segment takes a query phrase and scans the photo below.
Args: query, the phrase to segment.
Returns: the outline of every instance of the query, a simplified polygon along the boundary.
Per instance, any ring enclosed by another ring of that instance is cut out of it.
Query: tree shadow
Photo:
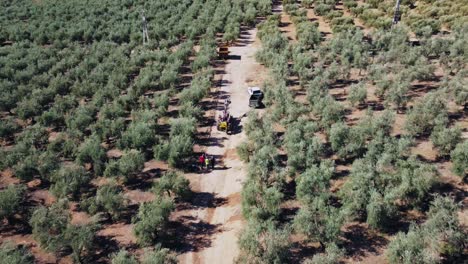
[[[109,263],[109,256],[114,253],[117,253],[120,249],[117,241],[114,239],[110,237],[106,236],[96,236],[95,239],[95,243],[96,247],[89,251],[90,254],[88,256],[84,257],[83,261],[86,263],[95,263],[100,264]]]
[[[209,147],[211,146],[224,147],[223,141],[227,140],[227,137],[222,137],[218,138],[214,137],[207,137],[205,138],[198,138],[197,143],[198,144],[202,146]]]
[[[170,221],[168,228],[168,233],[165,238],[163,244],[165,246],[173,249],[179,253],[193,252],[197,252],[210,246],[212,242],[211,236],[220,231],[221,224],[215,224],[217,225],[210,224],[204,221],[197,221],[197,218],[190,216],[183,216],[178,219],[178,221]]]
[[[290,254],[290,257],[288,263],[303,263],[305,259],[311,258],[314,255],[320,253],[320,249],[304,242],[298,242],[300,241],[296,242],[292,242],[289,250]]]
[[[230,135],[235,135],[241,133],[242,131],[243,126],[241,124],[241,120],[238,118],[232,117],[231,120],[231,130],[229,132]]]
[[[359,260],[363,257],[368,253],[378,253],[378,249],[385,247],[389,243],[388,239],[385,238],[376,234],[372,234],[368,229],[360,225],[352,225],[347,228],[343,235],[344,240],[343,242],[343,246],[346,250],[346,255],[355,259]]]
[[[239,55],[229,55],[228,58],[230,60],[241,60],[241,56]],[[246,43],[248,44],[252,43],[251,42],[252,41],[247,41],[250,43]]]

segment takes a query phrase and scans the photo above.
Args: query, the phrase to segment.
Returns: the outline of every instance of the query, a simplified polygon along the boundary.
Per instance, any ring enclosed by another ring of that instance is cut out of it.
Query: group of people
[[[200,170],[207,169],[207,170],[211,168],[213,170],[215,166],[215,157],[213,156],[208,156],[204,153],[202,153],[199,157],[199,162]]]

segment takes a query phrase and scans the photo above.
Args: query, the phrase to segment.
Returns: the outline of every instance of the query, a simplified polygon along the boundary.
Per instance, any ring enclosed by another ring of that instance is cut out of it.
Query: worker
[[[214,171],[215,163],[215,158],[212,154],[210,161],[212,171],[213,169]]]
[[[205,159],[206,170],[207,169],[208,171],[209,168],[210,160],[207,156]]]
[[[203,153],[199,158],[200,170],[203,170],[203,168],[205,164],[205,154]]]

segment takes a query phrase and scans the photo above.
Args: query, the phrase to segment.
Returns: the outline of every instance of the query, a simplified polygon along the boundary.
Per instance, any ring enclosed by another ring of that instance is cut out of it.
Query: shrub
[[[0,191],[0,219],[8,218],[12,217],[16,213],[17,213],[23,200],[23,196],[25,189],[25,187],[21,185],[10,185],[4,189]]]
[[[273,221],[259,222],[250,219],[245,229],[241,234],[239,240],[239,244],[241,252],[237,262],[242,263],[285,263],[289,254],[290,240],[289,238],[290,234],[290,228],[287,226],[282,228],[275,225]]]
[[[199,106],[195,106],[192,102],[188,102],[181,105],[179,111],[179,116],[183,118],[194,118],[198,120],[199,120],[203,117],[204,113],[204,112]]]
[[[42,206],[34,210],[29,222],[32,228],[32,234],[35,240],[40,244],[42,248],[48,251],[57,252],[66,246],[65,241],[65,232],[70,220],[70,216],[68,210],[68,204],[64,199],[47,208]]]
[[[177,135],[186,135],[192,137],[196,131],[196,120],[193,118],[177,118],[179,119],[175,119],[171,120],[170,124],[171,126],[170,137],[173,137]]]
[[[15,171],[15,176],[21,180],[25,181],[29,181],[33,179],[34,177],[38,175],[37,166],[37,158],[35,158],[33,154],[28,156],[24,157],[22,161],[19,162],[13,166],[13,170]]]
[[[121,148],[135,148],[140,150],[144,150],[148,148],[152,147],[155,142],[156,135],[155,132],[154,127],[151,123],[143,122],[132,122],[127,129],[122,135],[121,139],[118,142],[118,146]]]
[[[394,84],[390,86],[387,92],[385,102],[387,103],[394,104],[397,110],[397,111],[402,108],[405,107],[408,100],[407,94],[409,90],[410,85],[409,81],[405,80],[400,80],[402,79],[398,78],[395,80]]]
[[[99,227],[99,226],[93,223],[89,223],[91,224],[75,225],[69,224],[65,232],[64,237],[65,241],[72,251],[72,257],[76,263],[81,263],[82,259],[81,260],[83,251],[91,251],[94,246],[94,241],[95,235]]]
[[[83,107],[81,106],[76,109],[73,113],[67,115],[65,120],[67,127],[70,131],[76,132],[80,135],[84,133],[89,126],[94,121],[95,113],[95,109],[89,108],[91,107]]]
[[[375,143],[370,143],[368,153],[364,159],[356,160],[353,164],[349,182],[348,180],[340,191],[343,198],[344,207],[348,209],[351,214],[356,215],[362,215],[363,212],[367,214],[369,223],[378,228],[385,228],[385,225],[394,211],[395,201],[399,201],[410,206],[418,206],[426,199],[429,192],[433,186],[437,183],[439,175],[435,167],[421,162],[414,158],[404,159],[402,149],[407,149],[408,146],[403,138],[396,142],[392,140],[388,142],[379,141]]]
[[[178,167],[185,165],[186,162],[193,152],[193,146],[194,142],[193,137],[196,130],[196,120],[193,118],[179,118],[171,120],[171,124],[170,139],[162,144],[156,145],[153,149],[154,154],[156,159],[163,160],[167,160],[171,166]]]
[[[313,200],[317,196],[327,193],[330,186],[330,180],[333,175],[334,171],[334,166],[333,161],[323,160],[319,167],[315,165],[309,168],[297,178],[297,182],[296,191],[297,199],[306,203]]]
[[[248,143],[250,142],[242,142],[242,143],[238,145],[236,149],[237,151],[237,153],[242,161],[247,163],[248,162],[250,161],[250,156],[251,156],[253,152],[253,148],[251,144]]]
[[[443,85],[446,91],[450,93],[452,99],[460,106],[468,107],[468,89],[465,84],[468,77],[468,71],[464,71],[462,70],[456,74],[453,78],[449,80],[445,79]]]
[[[2,119],[0,123],[0,138],[7,139],[13,138],[14,134],[14,133],[18,132],[20,128],[18,124],[12,119],[14,118],[8,118],[6,119]]]
[[[272,13],[272,2],[269,0],[260,0],[257,2],[257,6],[258,14],[261,16],[266,16]]]
[[[77,159],[78,163],[82,165],[86,163],[93,163],[93,168],[94,174],[98,176],[103,172],[104,168],[104,164],[107,158],[106,153],[104,149],[101,145],[99,138],[95,134],[85,140],[81,145],[78,150]]]
[[[174,202],[170,199],[164,198],[162,199],[158,199],[154,201],[141,204],[138,213],[135,220],[134,231],[137,238],[139,244],[144,245],[150,245],[156,240],[161,238],[165,234],[167,225],[169,221],[169,217],[171,213],[175,208]]]
[[[450,153],[462,139],[462,132],[459,127],[447,128],[441,127],[436,127],[431,134],[431,140],[435,148],[437,148],[440,156],[444,157],[449,155]]]
[[[396,206],[392,202],[394,201],[389,201],[388,198],[386,199],[378,192],[375,190],[370,191],[370,200],[368,205],[366,206],[367,218],[366,222],[368,223],[370,227],[376,229],[387,226],[390,222],[397,214],[397,210]]]
[[[323,248],[324,243],[337,242],[338,239],[341,232],[340,229],[344,221],[344,216],[340,211],[340,210],[328,204],[326,195],[318,196],[305,204],[298,212],[294,219],[293,227],[299,233],[303,234],[311,241],[319,242]]]
[[[460,225],[457,214],[458,206],[450,198],[437,196],[431,204],[428,214],[428,220],[421,226],[412,225],[407,233],[398,233],[395,239],[390,242],[387,254],[388,259],[393,263],[409,263],[413,262],[424,263],[433,263],[440,262],[442,255],[453,262],[457,262],[456,258],[460,258],[463,248],[463,244],[467,237]]]
[[[261,220],[274,219],[278,217],[281,210],[280,205],[284,195],[276,187],[272,187],[268,188],[261,186],[257,183],[252,180],[248,180],[244,185],[242,191],[242,211],[244,216],[248,219],[257,219]]]
[[[321,37],[320,33],[317,28],[312,22],[307,21],[303,22],[302,22],[297,25],[296,36],[300,43],[300,45],[306,49],[312,49],[317,46],[320,42],[321,41]]]
[[[405,125],[405,127],[410,135],[422,135],[430,133],[436,124],[442,124],[447,122],[447,104],[444,96],[439,93],[428,93],[421,99],[416,102],[412,110],[409,111]]]
[[[324,16],[328,14],[329,12],[333,10],[334,6],[332,5],[320,3],[321,4],[316,5],[314,9],[315,14],[319,16]]]
[[[121,158],[117,161],[111,161],[106,168],[104,175],[108,177],[111,176],[122,176],[126,182],[133,179],[143,170],[145,160],[144,155],[140,152],[136,150],[130,150],[124,152]]]
[[[31,253],[22,246],[19,248],[10,243],[3,243],[0,247],[0,259],[1,259],[3,263],[14,264],[33,264],[34,262],[34,258]]]
[[[167,92],[163,92],[154,96],[154,103],[155,111],[157,116],[163,116],[167,111],[169,106],[170,100],[169,96]]]
[[[358,5],[358,3],[353,0],[347,0],[343,1],[344,6],[348,9],[356,8]]]
[[[437,261],[431,253],[425,246],[424,237],[424,230],[413,225],[410,229],[407,234],[399,232],[389,245],[387,253],[388,260],[392,263],[410,263],[414,262],[421,263],[436,263]]]
[[[334,100],[331,96],[327,96],[327,97],[319,99],[316,102],[312,103],[314,113],[320,116],[320,123],[323,128],[328,129],[332,126],[331,125],[343,119],[344,115],[344,107],[338,102]]]
[[[459,143],[451,153],[451,159],[453,163],[453,171],[458,175],[463,178],[465,178],[468,173],[468,141],[464,141],[463,143]]]
[[[349,128],[346,124],[339,122],[341,123],[336,123],[331,126],[329,134],[329,138],[333,151],[337,152],[338,157],[342,158],[346,158],[353,157],[360,155],[363,151],[365,147],[365,143],[366,135],[362,131],[360,127],[353,127]]]
[[[364,104],[366,100],[367,96],[367,90],[364,83],[360,83],[352,86],[351,85],[348,99],[353,106],[360,105]]]
[[[72,159],[74,158],[78,148],[78,141],[72,138],[70,138],[61,133],[55,140],[51,141],[47,147],[47,150],[54,154],[58,156],[60,156],[66,159]]]
[[[305,264],[332,264],[339,263],[339,261],[345,254],[344,250],[339,248],[335,243],[331,243],[326,245],[325,254],[315,254],[311,260],[307,260],[303,263]]]
[[[163,143],[155,146],[153,149],[154,154],[156,159],[163,160],[167,160],[169,164],[173,167],[181,167],[187,165],[186,163],[189,157],[191,157],[193,150],[194,141],[192,137],[185,135],[178,135],[171,138],[170,140]]]
[[[125,250],[120,250],[119,252],[112,257],[111,263],[114,264],[138,264],[138,261]]]
[[[50,188],[51,193],[55,196],[59,198],[70,197],[74,198],[78,195],[81,188],[89,182],[90,178],[84,167],[74,164],[69,166],[63,166],[57,171],[51,175],[50,179],[53,184]]]
[[[83,201],[81,204],[89,213],[94,214],[98,212],[105,212],[109,214],[113,219],[118,219],[121,213],[124,208],[126,201],[122,194],[122,190],[114,183],[103,185],[98,188],[95,196]]]
[[[174,171],[169,171],[164,174],[158,181],[154,182],[153,190],[158,196],[162,196],[166,194],[170,197],[175,197],[180,198],[183,200],[187,200],[191,198],[192,192],[190,188],[190,183],[184,176],[179,174]]]
[[[301,5],[305,8],[310,8],[312,7],[315,0],[302,0],[301,3]]]
[[[142,262],[142,264],[177,264],[178,262],[176,257],[174,253],[173,253],[168,249],[164,248],[163,249],[159,243],[158,245],[156,245],[154,250],[150,251],[145,251]]]
[[[284,144],[288,155],[288,159],[287,163],[292,175],[297,171],[301,172],[306,168],[318,163],[320,161],[320,157],[324,154],[324,146],[320,139],[313,134],[319,130],[318,125],[314,122],[301,119],[289,125],[285,135]]]

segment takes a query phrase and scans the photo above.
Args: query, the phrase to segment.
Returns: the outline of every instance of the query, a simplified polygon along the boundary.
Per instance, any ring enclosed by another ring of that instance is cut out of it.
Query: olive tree
[[[187,160],[193,153],[194,136],[196,128],[196,120],[193,118],[179,118],[171,121],[171,129],[169,137],[169,140],[162,143],[154,146],[153,151],[156,159],[163,160],[167,160],[171,166],[178,167],[183,166]]]
[[[159,244],[155,246],[154,250],[149,250],[145,251],[144,256],[143,254],[142,264],[177,264],[178,262],[176,257],[174,253],[172,253],[169,249],[165,248],[162,248],[160,244]]]
[[[463,143],[459,143],[451,153],[451,159],[453,163],[453,171],[458,175],[463,178],[465,178],[468,173],[468,141],[464,141]]]
[[[111,259],[111,263],[114,264],[139,264],[139,262],[131,255],[125,250],[120,250],[118,253],[113,255]]]
[[[318,254],[314,255],[312,259],[308,259],[303,263],[306,264],[333,264],[338,263],[341,258],[345,256],[345,251],[344,249],[340,249],[335,243],[330,243],[328,244],[327,244],[325,249],[325,253],[321,254]]]
[[[350,88],[349,96],[348,99],[353,106],[358,106],[364,104],[366,100],[367,96],[367,89],[364,83],[360,82],[362,83],[357,84],[353,84]]]
[[[175,208],[174,202],[170,199],[166,198],[158,199],[151,202],[148,202],[141,204],[137,215],[135,219],[134,232],[136,237],[139,244],[144,245],[150,245],[158,239],[161,239],[167,231],[166,229],[169,222],[169,217],[172,212]]]
[[[242,191],[242,212],[244,216],[248,219],[257,219],[261,220],[274,219],[278,217],[281,211],[280,205],[284,196],[277,187],[266,187],[252,180],[248,180],[244,185]]]
[[[121,138],[118,142],[118,146],[123,149],[128,148],[134,148],[142,150],[152,147],[155,142],[156,136],[155,132],[154,125],[150,123],[142,121],[136,121],[131,123],[128,127],[126,131],[124,131]]]
[[[306,203],[300,209],[294,219],[293,225],[296,232],[304,234],[309,241],[319,242],[323,249],[325,243],[337,242],[341,231],[340,229],[344,222],[344,214],[338,209],[329,204],[327,200],[327,195],[322,195],[314,197],[314,198]]]
[[[239,244],[241,252],[239,258],[236,260],[240,263],[285,263],[289,254],[290,240],[290,227],[287,226],[283,227],[278,227],[273,221],[259,222],[251,219],[244,230],[241,234],[239,240]]]
[[[5,119],[2,119],[0,123],[0,138],[5,139],[9,139],[13,137],[15,132],[18,132],[20,127],[13,119],[14,118],[9,118]]]
[[[443,127],[435,127],[431,134],[430,138],[434,146],[439,152],[438,154],[443,157],[448,156],[450,153],[462,139],[462,130],[458,127],[447,128]]]
[[[21,185],[10,185],[4,189],[0,191],[0,220],[5,218],[9,219],[17,213],[20,208],[22,202],[24,198],[25,187]]]
[[[72,252],[72,257],[76,263],[82,263],[82,255],[84,251],[88,252],[93,249],[95,245],[95,241],[94,241],[96,233],[100,226],[94,223],[85,224],[79,225],[68,224],[67,228],[64,235],[65,243],[71,248]]]
[[[333,152],[334,150],[340,158],[345,158],[354,157],[360,155],[363,151],[365,147],[366,134],[362,131],[362,127],[356,126],[352,127],[348,127],[345,123],[340,122],[332,124],[329,133],[329,138]]]
[[[1,259],[3,263],[14,264],[33,264],[34,262],[34,258],[32,254],[22,246],[19,247],[19,248],[8,242],[6,242],[1,244],[0,249],[0,259]]]
[[[176,197],[181,199],[186,200],[190,199],[192,192],[190,188],[190,182],[183,176],[174,171],[169,171],[164,174],[159,180],[154,182],[153,190],[158,196],[162,196],[166,194],[167,196],[172,197]]]
[[[71,219],[68,209],[68,204],[66,200],[61,200],[49,207],[49,208],[41,206],[34,210],[30,219],[29,222],[32,228],[32,234],[34,238],[40,245],[44,249],[48,251],[56,252],[62,249],[66,246],[65,239],[65,235],[67,227]]]
[[[468,236],[464,233],[457,216],[458,206],[450,198],[437,196],[431,204],[428,214],[428,219],[423,225],[419,226],[413,224],[407,234],[399,232],[395,238],[390,242],[387,257],[391,263],[410,263],[414,262],[423,263],[434,263],[442,261],[442,255],[453,263],[457,262],[457,259],[461,260],[463,250],[463,246]]]
[[[93,170],[95,175],[99,176],[104,170],[104,165],[107,158],[105,150],[101,145],[99,138],[95,134],[85,140],[78,149],[77,160],[79,164],[92,163],[93,165]]]
[[[445,123],[447,122],[447,103],[443,95],[437,92],[433,92],[427,94],[421,99],[416,102],[413,108],[409,111],[405,125],[406,129],[410,135],[422,135],[430,133],[436,124]]]
[[[81,202],[81,206],[85,208],[89,213],[94,214],[98,212],[104,212],[110,215],[114,219],[118,219],[121,213],[125,206],[126,201],[122,194],[122,189],[114,183],[103,185],[98,188],[95,196]]]
[[[297,171],[301,172],[308,167],[319,162],[320,158],[324,153],[324,146],[320,139],[313,134],[319,130],[318,124],[314,122],[305,120],[301,118],[288,126],[285,134],[284,143],[285,148],[288,154],[288,166],[293,174]]]
[[[128,150],[123,153],[122,157],[118,160],[113,160],[109,162],[104,172],[104,176],[111,177],[119,177],[117,176],[123,177],[124,181],[129,181],[135,178],[144,168],[145,158],[143,154],[137,150]]]
[[[306,171],[300,175],[297,179],[296,194],[298,199],[306,203],[313,200],[316,197],[327,193],[330,186],[330,180],[333,175],[334,171],[334,166],[333,161],[324,160],[320,165],[321,166],[314,165],[306,169]]]
[[[50,188],[51,193],[55,196],[59,198],[63,198],[67,197],[76,198],[79,193],[81,188],[89,182],[90,178],[84,167],[74,164],[70,165],[65,165],[51,175],[50,180],[53,184]]]

